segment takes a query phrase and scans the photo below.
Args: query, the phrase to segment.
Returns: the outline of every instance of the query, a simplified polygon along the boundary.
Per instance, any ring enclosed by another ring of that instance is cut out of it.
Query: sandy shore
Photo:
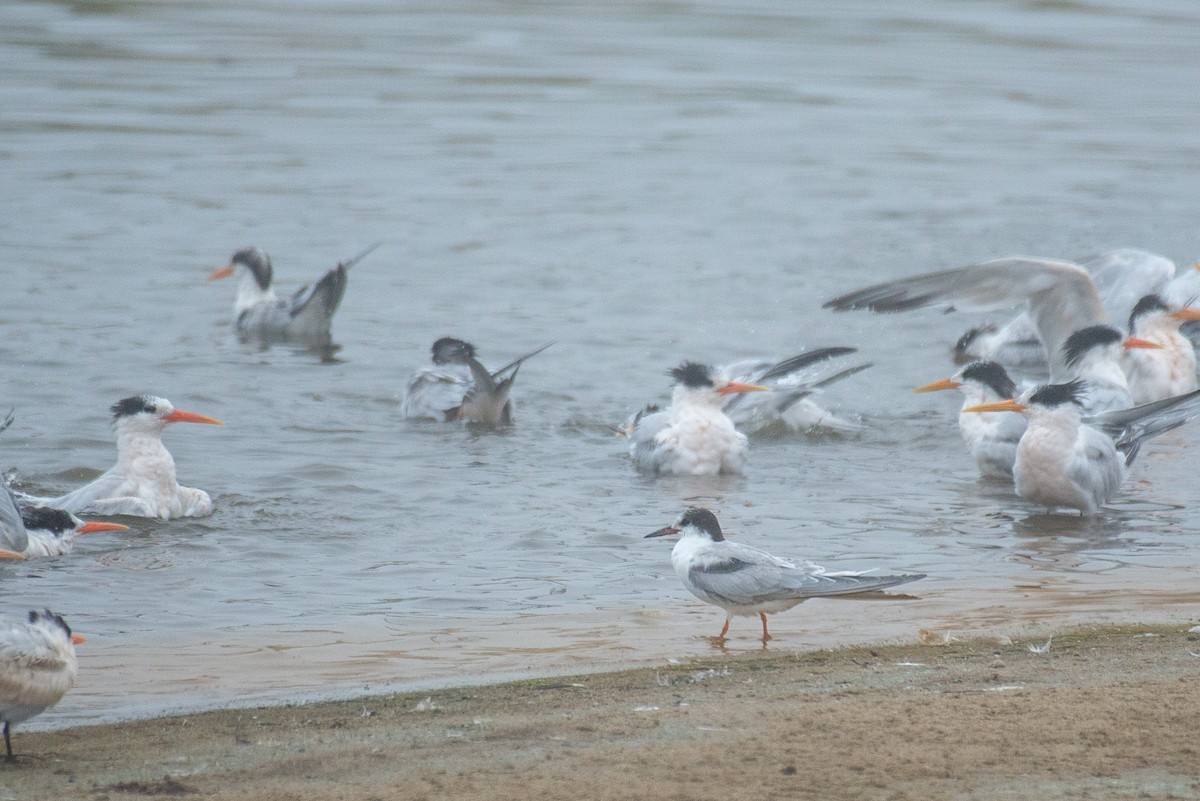
[[[1047,653],[1033,653],[1027,644],[980,640],[942,645],[912,644],[795,653],[776,648],[637,670],[306,705],[223,711],[45,733],[16,733],[17,763],[0,766],[0,799],[125,799],[189,797],[248,801],[334,799],[757,799],[1051,799],[1200,798],[1200,676],[1200,638],[1183,626],[1132,626],[1059,631]]]

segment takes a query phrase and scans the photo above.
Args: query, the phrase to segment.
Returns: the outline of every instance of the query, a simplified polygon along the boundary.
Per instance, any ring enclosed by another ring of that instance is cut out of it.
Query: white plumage
[[[331,321],[342,300],[347,284],[347,269],[377,248],[377,243],[346,262],[340,262],[316,281],[300,288],[289,298],[277,298],[273,288],[273,270],[269,257],[260,247],[249,247],[235,252],[229,264],[212,272],[209,281],[233,275],[237,278],[237,292],[234,307],[236,329],[241,338],[266,344],[274,342],[296,342],[315,348],[331,348]]]
[[[734,393],[769,390],[763,386],[733,382],[704,365],[688,362],[670,372],[676,380],[671,406],[665,410],[645,415],[635,421],[630,438],[629,452],[636,467],[647,472],[680,475],[712,475],[744,472],[748,454],[748,438],[736,430],[732,421],[723,410],[724,396]]]
[[[82,642],[84,638],[73,634],[61,616],[47,610],[41,612],[31,611],[26,623],[0,618],[0,719],[3,723],[7,758],[12,761],[11,726],[24,721],[55,705],[74,684],[77,673],[76,643]]]
[[[513,404],[511,393],[517,375],[524,361],[548,348],[548,344],[521,356],[495,371],[489,371],[475,358],[476,346],[459,339],[444,337],[433,343],[431,364],[418,369],[408,381],[402,408],[405,419],[430,419],[439,422],[463,421],[490,427],[508,425],[513,422]]]
[[[1111,328],[1110,323],[1125,325],[1125,317],[1113,320],[1092,276],[1083,267],[1061,260],[1014,257],[909,277],[868,287],[830,300],[823,306],[837,310],[865,308],[881,312],[895,312],[934,306],[962,309],[988,310],[1021,307],[1028,320],[1019,318],[1005,327],[1003,337],[986,336],[990,357],[1015,358],[1012,353],[1021,353],[1032,329],[1044,349],[1051,380],[1060,383],[1083,378],[1089,384],[1089,406],[1092,411],[1125,408],[1135,403],[1122,363],[1120,350],[1094,346],[1080,347],[1072,341],[1085,333]],[[1146,294],[1157,292],[1166,285],[1174,268],[1170,262],[1146,253],[1152,257],[1110,272],[1117,276],[1107,288],[1114,309],[1130,309]],[[1145,387],[1136,397],[1147,399],[1169,397],[1169,388]],[[1127,348],[1159,348],[1138,337],[1126,339],[1116,330],[1117,341],[1124,341]],[[968,335],[956,345],[959,357],[977,349]],[[1145,358],[1168,358],[1168,354],[1160,353]]]
[[[760,616],[764,641],[770,640],[766,615],[787,610],[812,597],[847,595],[870,592],[920,579],[924,574],[889,575],[883,576],[851,571],[833,572],[811,562],[794,562],[745,545],[726,541],[714,513],[706,509],[692,508],[682,513],[674,524],[651,533],[646,538],[679,535],[671,555],[673,567],[685,587],[700,600],[722,608],[727,612],[724,626],[716,639],[723,642],[733,616]]]
[[[1130,314],[1128,331],[1136,338],[1160,346],[1153,349],[1127,349],[1122,356],[1122,365],[1135,404],[1141,404],[1189,392],[1197,388],[1197,359],[1192,341],[1179,332],[1181,325],[1188,321],[1200,320],[1200,311],[1185,305],[1172,308],[1157,295],[1147,295],[1141,299]]]
[[[213,418],[177,409],[166,399],[153,396],[134,396],[120,401],[112,407],[117,435],[117,464],[92,482],[72,492],[57,498],[30,499],[36,503],[79,514],[124,515],[168,519],[211,515],[213,508],[212,501],[205,491],[178,485],[174,460],[162,443],[162,434],[167,425],[174,422],[222,424]]]

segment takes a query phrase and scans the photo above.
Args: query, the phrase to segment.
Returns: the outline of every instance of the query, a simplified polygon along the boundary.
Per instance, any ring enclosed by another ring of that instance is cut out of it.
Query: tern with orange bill
[[[1128,338],[1111,327],[1109,316],[1089,272],[1079,265],[1057,260],[1021,257],[1012,257],[909,277],[864,288],[826,301],[824,307],[836,310],[867,309],[878,312],[897,312],[930,307],[976,310],[1020,308],[1027,314],[1047,356],[1051,381],[1059,383],[1083,379],[1090,384],[1091,404],[1095,410],[1122,408],[1134,404],[1122,367],[1120,356],[1114,349],[1098,349],[1110,343],[1113,334],[1128,347],[1156,348],[1162,347],[1139,337]]]
[[[1141,298],[1130,313],[1128,331],[1137,338],[1159,345],[1155,350],[1132,349],[1123,354],[1122,364],[1135,403],[1144,403],[1188,392],[1197,388],[1197,361],[1193,343],[1179,331],[1185,322],[1200,320],[1200,309],[1185,305],[1172,308],[1156,293]]]
[[[39,714],[57,703],[74,684],[78,668],[75,646],[85,641],[83,637],[72,632],[62,616],[48,610],[30,611],[26,621],[16,621],[0,618],[0,719],[3,725],[7,761],[14,761],[11,739],[11,727]]]
[[[1061,384],[1041,385],[1028,389],[1018,397],[966,406],[961,413],[1019,413],[1027,417],[1027,427],[1017,447],[1013,468],[1014,487],[1018,496],[1050,509],[1064,507],[1076,509],[1084,516],[1094,515],[1119,492],[1126,467],[1133,462],[1145,441],[1200,416],[1200,390],[1138,406],[1087,416],[1083,414],[1084,383],[1077,381]]]
[[[318,348],[331,348],[331,320],[339,306],[346,288],[348,269],[378,247],[380,243],[376,243],[351,259],[337,264],[316,281],[299,289],[289,298],[276,297],[273,287],[273,271],[270,258],[260,247],[248,247],[237,251],[228,264],[211,272],[207,279],[214,280],[235,275],[238,283],[234,309],[236,330],[241,338],[261,343],[294,342]]]
[[[128,530],[127,526],[115,523],[83,520],[72,514],[63,510],[40,506],[19,508],[9,489],[0,487],[0,557],[5,553],[16,553],[23,557],[67,555],[73,550],[76,536],[103,531]]]
[[[916,388],[917,393],[956,389],[960,390],[964,398],[964,411],[959,412],[958,421],[961,435],[982,476],[1011,480],[1018,445],[1027,425],[1025,417],[1019,413],[982,415],[965,411],[967,407],[1010,399],[1017,395],[1017,388],[1005,369],[995,361],[977,360],[967,365],[952,377],[939,379]]]
[[[161,441],[166,425],[185,422],[222,425],[221,421],[208,416],[178,409],[169,400],[149,395],[139,395],[123,399],[111,407],[116,433],[118,457],[117,464],[92,482],[72,492],[57,498],[29,498],[29,502],[64,510],[76,514],[126,515],[166,520],[183,517],[197,517],[211,515],[213,508],[210,496],[202,490],[182,486],[177,483],[175,462]]]
[[[653,473],[697,476],[744,472],[749,450],[747,437],[736,429],[723,407],[726,396],[737,393],[771,391],[770,387],[733,381],[705,364],[686,362],[669,372],[675,380],[671,406],[664,410],[646,414],[635,420],[630,437],[629,451],[635,465],[640,470]]]
[[[758,616],[762,624],[762,642],[770,640],[766,615],[788,610],[810,598],[854,595],[873,592],[925,578],[924,574],[875,575],[870,572],[830,571],[811,562],[798,562],[774,556],[764,551],[726,539],[715,515],[708,509],[693,507],[683,512],[673,524],[648,534],[646,538],[679,536],[671,554],[673,568],[685,587],[701,601],[723,608],[726,613],[725,624],[714,642],[723,643],[733,616]]]

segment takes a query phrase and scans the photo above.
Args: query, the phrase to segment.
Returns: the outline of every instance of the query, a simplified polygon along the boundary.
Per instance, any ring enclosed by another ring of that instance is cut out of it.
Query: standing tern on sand
[[[47,609],[40,612],[31,610],[25,623],[0,618],[0,720],[3,724],[7,760],[11,762],[14,758],[11,742],[11,727],[36,715],[55,705],[74,684],[78,672],[75,645],[84,642],[84,637],[73,633],[61,616]]]
[[[770,638],[766,615],[788,610],[810,598],[867,593],[925,578],[924,574],[882,575],[848,571],[832,572],[811,562],[794,562],[748,546],[726,540],[715,515],[707,509],[692,507],[682,513],[673,524],[648,534],[647,538],[679,535],[671,555],[673,568],[686,588],[699,599],[726,610],[725,624],[715,641],[723,643],[733,616],[758,616],[762,624],[762,639],[765,644]]]
[[[111,407],[116,431],[118,458],[117,464],[92,482],[72,492],[57,498],[29,499],[35,503],[79,514],[122,515],[156,518],[167,520],[182,517],[198,517],[212,514],[213,507],[209,495],[202,490],[182,486],[177,483],[175,461],[162,443],[162,434],[168,424],[184,422],[222,425],[221,421],[211,417],[177,409],[167,399],[146,395],[124,398]]]
[[[737,393],[771,391],[767,386],[735,382],[704,364],[687,362],[669,372],[676,381],[669,409],[642,415],[635,420],[630,437],[629,451],[636,468],[647,472],[680,475],[712,475],[744,472],[748,454],[748,438],[736,429],[723,407],[726,396]]]
[[[523,355],[494,371],[490,371],[477,360],[475,346],[465,341],[444,336],[434,343],[431,349],[432,363],[416,370],[407,385],[402,410],[405,419],[430,419],[440,422],[462,421],[495,428],[513,423],[512,387],[523,362],[551,346],[552,342]]]
[[[214,280],[234,275],[238,282],[234,309],[238,334],[244,339],[265,343],[278,342],[296,342],[323,348],[331,347],[331,319],[339,306],[346,288],[348,269],[382,244],[376,243],[349,260],[337,264],[316,281],[299,289],[289,298],[277,298],[272,285],[273,271],[270,259],[260,247],[250,247],[239,250],[232,257],[230,263],[212,272],[207,279]]]

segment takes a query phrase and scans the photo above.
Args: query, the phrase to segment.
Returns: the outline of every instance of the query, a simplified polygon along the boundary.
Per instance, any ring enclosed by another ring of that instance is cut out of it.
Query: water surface
[[[226,421],[226,427],[175,426],[166,434],[183,483],[210,491],[219,510],[208,520],[134,522],[130,533],[85,538],[73,556],[0,568],[10,614],[49,604],[87,636],[77,689],[33,725],[53,726],[224,704],[622,665],[708,651],[722,613],[687,596],[670,569],[667,543],[641,540],[692,502],[715,507],[732,538],[845,569],[875,567],[928,573],[907,603],[813,602],[774,619],[775,648],[808,648],[936,630],[1021,632],[1078,619],[1190,619],[1196,606],[1195,431],[1178,430],[1146,450],[1112,512],[1096,520],[1041,515],[976,477],[953,424],[958,398],[911,395],[912,387],[948,373],[948,345],[978,317],[928,312],[886,317],[821,311],[822,299],[888,277],[1017,253],[1079,258],[1113,247],[1142,246],[1189,265],[1200,253],[1195,234],[1198,9],[1186,2],[851,2],[823,11],[786,2],[565,4],[337,2],[14,2],[0,8],[0,249],[0,364],[18,421],[3,437],[3,460],[28,488],[57,493],[92,477],[114,461],[107,406],[147,390]],[[687,358],[719,362],[842,343],[876,366],[830,390],[826,403],[865,424],[860,436],[756,440],[746,478],[652,480],[635,474],[609,426],[667,391],[666,369]],[[231,333],[232,286],[202,280],[240,247],[255,243],[272,254],[280,290],[290,291],[377,239],[385,244],[355,268],[333,334],[342,347],[332,363],[286,349],[247,349]],[[398,402],[406,378],[443,334],[470,339],[492,365],[553,340],[520,374],[516,428],[497,434],[401,421]],[[730,649],[757,648],[755,620],[735,620]]]

